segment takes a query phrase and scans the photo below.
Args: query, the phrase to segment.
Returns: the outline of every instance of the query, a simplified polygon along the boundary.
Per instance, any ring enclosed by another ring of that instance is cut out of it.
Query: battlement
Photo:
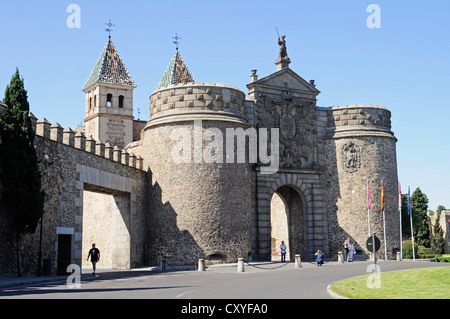
[[[151,120],[148,125],[159,124],[163,122],[173,121],[177,121],[181,119],[188,120],[190,116],[202,114],[206,116],[217,116],[211,119],[218,119],[221,117],[236,120],[247,123],[246,114],[245,94],[239,89],[231,85],[211,83],[193,82],[170,85],[155,91],[150,97],[150,106]]]
[[[64,129],[58,122],[52,124],[44,118],[38,120],[31,114],[30,116],[37,136],[49,139],[62,144],[96,155],[127,166],[141,170],[143,169],[143,159],[139,156],[120,149],[116,146],[112,147],[109,143],[104,144],[100,141],[96,141],[92,136],[86,137],[84,133],[73,131],[70,127]]]
[[[335,138],[347,132],[352,132],[352,134],[364,135],[368,134],[371,135],[375,134],[393,137],[393,134],[391,130],[391,112],[386,108],[381,106],[369,104],[350,104],[352,105],[335,106],[330,108],[331,115],[328,117],[327,128],[327,135],[334,135]]]

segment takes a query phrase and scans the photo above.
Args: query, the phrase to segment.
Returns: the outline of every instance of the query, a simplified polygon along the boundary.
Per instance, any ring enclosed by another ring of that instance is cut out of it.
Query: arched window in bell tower
[[[123,108],[124,106],[124,97],[125,96],[121,95],[119,97],[119,108]]]
[[[107,94],[107,101],[106,105],[107,107],[111,107],[112,105],[112,94]]]

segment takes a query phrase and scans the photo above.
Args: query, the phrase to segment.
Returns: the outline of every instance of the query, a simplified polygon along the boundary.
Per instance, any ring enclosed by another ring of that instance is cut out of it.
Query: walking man
[[[100,251],[95,246],[95,242],[93,245],[92,243],[92,247],[89,251],[87,259],[88,261],[90,256],[92,264],[93,266],[93,271],[92,275],[95,275],[96,269],[96,264],[100,259]]]

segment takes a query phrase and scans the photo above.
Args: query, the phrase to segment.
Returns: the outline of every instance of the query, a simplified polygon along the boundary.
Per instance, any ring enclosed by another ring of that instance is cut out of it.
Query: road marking
[[[176,296],[176,298],[179,298],[185,295],[195,291],[196,290],[190,290],[192,291],[188,291],[183,293]]]

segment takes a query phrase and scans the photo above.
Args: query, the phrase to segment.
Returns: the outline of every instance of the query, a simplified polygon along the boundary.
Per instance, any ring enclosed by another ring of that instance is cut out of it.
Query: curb
[[[351,299],[340,295],[336,293],[331,290],[331,285],[330,283],[327,287],[327,292],[332,298],[337,299]]]

